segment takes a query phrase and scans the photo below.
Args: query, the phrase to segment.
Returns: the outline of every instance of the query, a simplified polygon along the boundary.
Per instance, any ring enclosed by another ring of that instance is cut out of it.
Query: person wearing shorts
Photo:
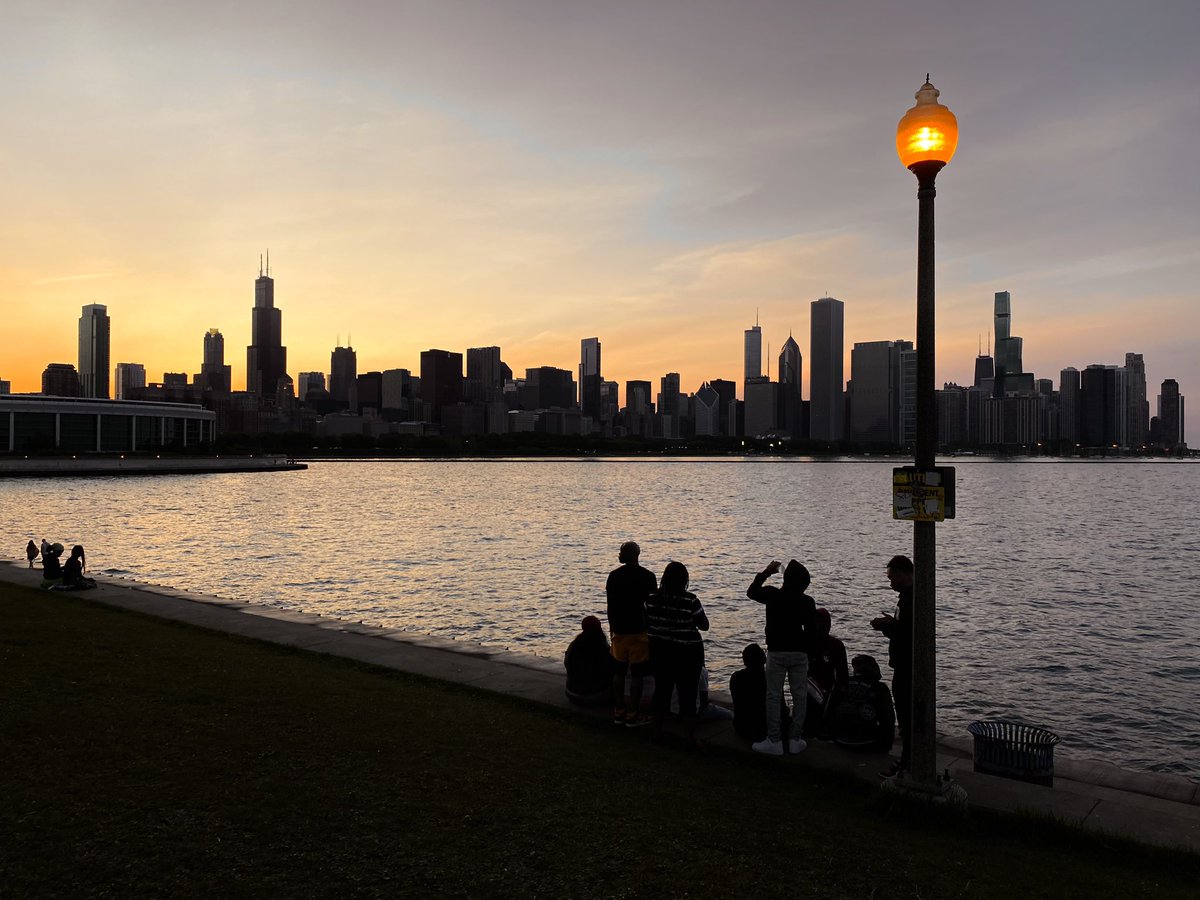
[[[607,611],[612,643],[611,651],[614,661],[613,692],[614,724],[632,727],[649,724],[651,719],[640,710],[645,674],[649,671],[650,657],[645,604],[647,597],[657,590],[657,581],[653,573],[639,565],[640,548],[637,543],[630,541],[621,545],[618,556],[621,565],[609,574],[606,585]],[[627,670],[630,677],[629,701],[626,705],[625,686]]]

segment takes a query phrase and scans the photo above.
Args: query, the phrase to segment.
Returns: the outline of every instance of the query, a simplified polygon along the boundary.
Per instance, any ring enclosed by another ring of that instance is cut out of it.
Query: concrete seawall
[[[607,717],[609,709],[586,709],[569,704],[564,695],[565,675],[561,662],[422,634],[202,595],[111,578],[100,578],[98,588],[72,596],[213,630],[350,659],[508,695],[594,717]],[[966,790],[969,806],[985,809],[1042,813],[1093,830],[1127,836],[1143,842],[1200,852],[1200,785],[1182,776],[1128,771],[1106,763],[1060,756],[1055,760],[1055,785],[1045,787],[974,773],[969,739],[942,735],[939,743],[937,765]],[[875,783],[887,756],[851,753],[827,742],[813,741],[803,755],[780,758],[779,764],[843,772]],[[715,748],[730,752],[751,752],[733,733],[729,720],[701,722],[697,734]],[[28,569],[24,560],[0,566],[0,581],[35,587],[41,580],[40,568]],[[712,699],[728,704],[728,697],[716,692]]]
[[[181,456],[83,456],[61,457],[0,457],[0,477],[68,477],[125,475],[129,476],[251,472],[293,471],[307,469],[307,465],[281,455],[189,457]]]

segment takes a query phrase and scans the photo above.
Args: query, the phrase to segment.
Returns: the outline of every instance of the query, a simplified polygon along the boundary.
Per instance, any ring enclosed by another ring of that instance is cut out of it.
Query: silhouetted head
[[[581,624],[582,631],[586,633],[590,631],[594,632],[603,633],[602,625],[599,619],[595,616],[590,615],[583,618]]]
[[[897,592],[913,586],[914,565],[911,559],[903,555],[896,555],[889,560],[886,571],[892,589]]]
[[[756,643],[750,643],[742,650],[742,660],[745,667],[749,669],[764,668],[766,661],[766,655],[764,650]]]
[[[881,681],[882,675],[878,663],[872,656],[866,655],[857,655],[851,660],[851,665],[854,675],[862,678],[873,683]]]
[[[640,547],[635,541],[627,541],[621,545],[618,556],[618,560],[624,564],[636,564],[640,556]]]
[[[71,552],[70,557],[72,559],[85,557],[84,547],[81,545],[74,545]]]
[[[52,544],[50,548],[52,552],[55,556],[60,556],[64,551],[64,545],[57,543]]]
[[[793,558],[788,563],[784,571],[783,586],[803,592],[807,589],[811,582],[811,576],[806,567]]]
[[[687,569],[681,562],[671,561],[666,567],[660,581],[660,587],[663,592],[679,594],[686,592],[689,582],[689,574]]]
[[[823,638],[828,636],[831,631],[831,616],[828,610],[824,608],[817,608],[815,618],[815,630],[818,637]]]

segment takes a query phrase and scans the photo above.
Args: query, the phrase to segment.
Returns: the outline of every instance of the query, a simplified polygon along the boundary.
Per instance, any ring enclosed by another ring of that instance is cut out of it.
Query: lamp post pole
[[[934,209],[936,176],[954,155],[958,137],[957,121],[952,112],[938,102],[939,91],[927,79],[915,96],[917,104],[904,115],[897,128],[897,151],[902,163],[918,178],[919,219],[918,224],[916,348],[917,362],[917,415],[914,466],[918,473],[929,473],[936,467],[937,431],[935,380],[935,292]],[[926,514],[914,519],[913,553],[914,573],[912,625],[912,700],[909,748],[912,787],[937,793],[943,788],[938,779],[936,757],[936,543],[935,522]]]
[[[936,750],[936,526],[934,521],[915,521],[913,547],[914,571],[911,756],[911,777],[917,784],[933,786],[937,783]],[[912,169],[918,180],[919,211],[917,273],[917,428],[914,464],[918,470],[928,471],[936,465],[937,432],[935,386],[935,178],[945,163],[938,161],[925,161],[913,164]]]

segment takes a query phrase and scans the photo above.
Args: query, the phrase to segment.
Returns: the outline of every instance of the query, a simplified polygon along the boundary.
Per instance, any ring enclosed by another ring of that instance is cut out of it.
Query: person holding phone
[[[891,777],[910,768],[912,693],[913,630],[912,623],[913,601],[914,564],[908,556],[898,555],[890,559],[885,569],[891,589],[899,595],[896,615],[885,614],[872,620],[871,627],[889,638],[889,664],[893,670],[892,691],[901,740],[901,757],[880,775]]]

